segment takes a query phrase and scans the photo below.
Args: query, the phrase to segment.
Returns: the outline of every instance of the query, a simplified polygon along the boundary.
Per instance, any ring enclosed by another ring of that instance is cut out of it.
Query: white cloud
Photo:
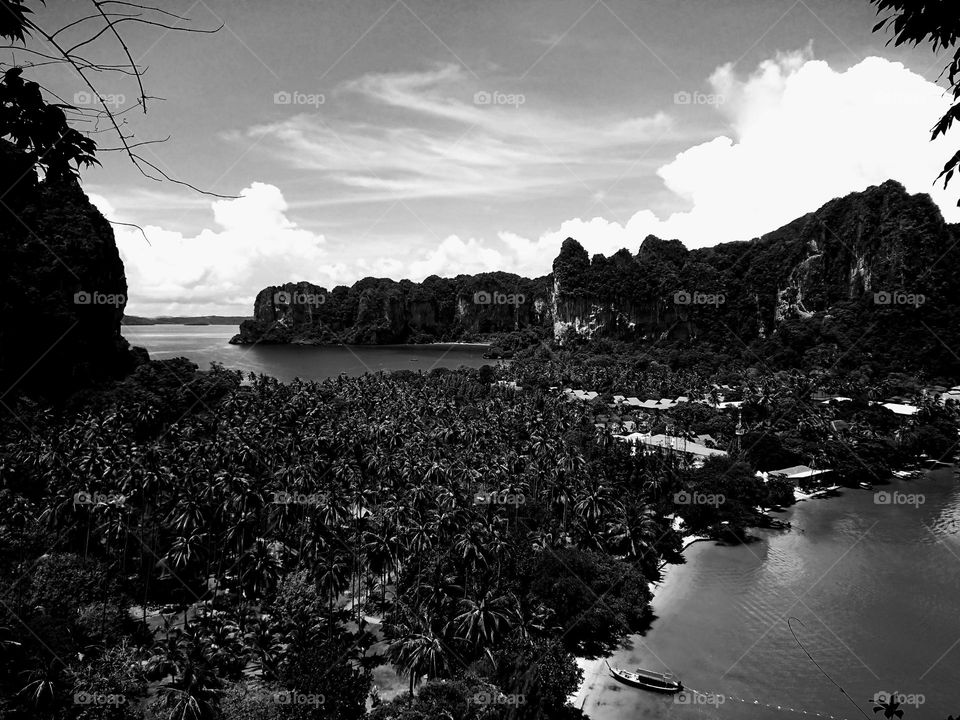
[[[825,62],[812,60],[810,47],[803,51],[779,54],[742,79],[729,64],[719,67],[709,79],[713,94],[723,97],[715,109],[728,121],[732,136],[721,136],[687,149],[657,171],[668,189],[691,204],[691,209],[661,219],[649,210],[640,210],[624,225],[601,218],[569,220],[533,241],[505,231],[497,236],[506,249],[488,258],[499,267],[530,275],[547,273],[564,237],[576,237],[591,253],[608,254],[624,247],[635,253],[646,234],[680,239],[690,248],[755,237],[775,229],[837,197],[892,179],[902,182],[910,193],[930,192],[948,221],[960,222],[960,211],[956,206],[957,185],[946,191],[932,183],[951,151],[950,138],[929,142],[929,129],[950,104],[942,89],[899,64],[873,56],[845,71],[835,71]],[[432,267],[443,266],[448,254],[438,249],[428,262]],[[444,265],[448,273],[456,272],[456,258]]]
[[[236,199],[211,202],[214,228],[205,228],[193,237],[149,225],[143,228],[149,244],[137,229],[116,226],[117,243],[126,269],[130,298],[128,313],[154,315],[167,314],[250,313],[256,293],[265,286],[291,281],[305,280],[330,285],[345,268],[329,265],[323,236],[298,227],[286,217],[287,204],[278,188],[264,183],[253,183]],[[102,196],[91,197],[109,219],[125,221]]]
[[[808,51],[778,55],[744,77],[728,64],[717,69],[709,79],[712,92],[725,100],[714,109],[728,124],[731,132],[686,149],[656,171],[668,190],[689,204],[689,209],[663,218],[643,208],[624,225],[601,218],[572,219],[532,240],[503,228],[485,238],[449,236],[430,248],[422,237],[394,243],[386,256],[351,247],[336,252],[326,248],[324,238],[297,226],[287,217],[288,206],[278,187],[254,182],[239,199],[211,203],[214,227],[190,237],[157,227],[145,227],[151,247],[130,227],[116,230],[134,301],[131,312],[145,313],[249,312],[256,291],[270,284],[301,279],[326,285],[347,284],[367,275],[420,280],[427,276],[502,270],[533,276],[547,273],[564,237],[577,237],[591,253],[608,254],[626,246],[633,253],[647,234],[680,239],[690,247],[751,238],[772,230],[836,197],[894,178],[912,192],[930,192],[949,221],[960,221],[956,184],[947,191],[932,184],[957,138],[929,143],[929,129],[950,103],[941,88],[898,64],[873,56],[842,72],[813,59]],[[542,111],[518,120],[515,109],[479,107],[447,95],[447,83],[463,81],[460,69],[446,66],[431,73],[369,75],[342,89],[385,107],[455,127],[453,132],[401,124],[343,123],[334,130],[303,114],[250,132],[265,135],[304,168],[323,173],[357,193],[375,192],[386,199],[489,193],[509,194],[557,181],[557,163],[581,158],[656,129],[673,128],[672,121],[620,119],[602,124],[607,137],[597,146],[596,132]],[[579,138],[578,143],[561,143],[567,154],[553,157],[539,146],[538,132],[546,139]],[[109,217],[115,217],[112,196],[95,198]],[[472,125],[469,144],[457,141]]]
[[[755,236],[775,228],[837,196],[894,178],[904,184],[909,192],[930,192],[948,217],[960,219],[950,193],[932,183],[950,152],[950,142],[929,142],[929,128],[950,105],[941,88],[898,64],[874,56],[841,73],[826,63],[787,55],[765,63],[749,78],[740,79],[729,65],[719,68],[709,80],[714,90],[728,100],[718,108],[728,119],[734,131],[734,139],[722,137],[684,152],[658,172],[670,190],[693,201],[692,210],[666,219],[667,231],[693,247]]]

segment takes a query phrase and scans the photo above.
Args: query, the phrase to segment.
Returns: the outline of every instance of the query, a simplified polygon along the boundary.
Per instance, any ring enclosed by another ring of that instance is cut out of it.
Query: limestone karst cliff
[[[551,275],[533,281],[501,272],[444,279],[433,276],[421,283],[368,278],[330,291],[304,283],[266,288],[257,296],[253,321],[245,322],[234,342],[387,343],[473,338],[480,334],[543,326],[552,328],[556,339],[604,337],[645,342],[700,340],[745,347],[789,335],[796,342],[792,352],[801,354],[821,345],[836,346],[860,324],[872,343],[916,344],[918,358],[937,344],[951,346],[956,324],[952,319],[960,288],[956,271],[960,257],[958,229],[947,224],[928,194],[910,195],[898,182],[890,181],[831,202],[757,239],[689,250],[680,241],[646,237],[634,254],[625,249],[610,256],[590,256],[577,240],[569,238],[561,246]],[[523,296],[522,303],[476,301],[476,292]]]

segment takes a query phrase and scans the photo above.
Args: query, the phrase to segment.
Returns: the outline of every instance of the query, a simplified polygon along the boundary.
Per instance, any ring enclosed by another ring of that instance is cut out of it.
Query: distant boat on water
[[[810,493],[808,497],[815,498],[820,498],[832,496],[840,494],[841,486],[836,484],[818,488]]]
[[[873,490],[874,488],[873,484],[870,482],[860,482],[859,485],[862,489],[869,490]]]
[[[683,691],[683,684],[670,673],[661,673],[638,668],[635,672],[612,667],[605,661],[608,669],[612,677],[622,683],[637,688],[657,692],[674,694]]]

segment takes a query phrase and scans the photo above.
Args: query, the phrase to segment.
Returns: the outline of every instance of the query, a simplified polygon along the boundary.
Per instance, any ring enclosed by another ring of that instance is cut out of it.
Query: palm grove
[[[54,403],[18,394],[5,395],[0,448],[0,716],[12,718],[362,718],[557,718],[582,716],[565,701],[582,679],[573,656],[602,652],[649,620],[649,585],[665,562],[680,562],[681,539],[672,522],[677,491],[710,486],[728,493],[724,506],[687,514],[688,528],[708,533],[724,523],[740,534],[757,504],[776,500],[753,474],[749,452],[693,469],[669,457],[636,453],[595,426],[594,412],[531,382],[519,391],[495,383],[494,370],[392,374],[284,384],[261,376],[242,384],[240,374],[216,367],[205,373],[184,360],[151,361],[118,345],[99,357],[84,337],[73,349],[88,358],[72,367],[70,391]],[[66,122],[73,108],[48,101],[20,67],[8,67],[0,84],[0,129],[5,255],[21,263],[14,226],[41,206],[48,228],[69,227],[80,202],[76,172],[95,160],[96,143]],[[36,31],[24,1],[0,0],[0,33],[16,44]],[[403,677],[409,692],[367,709],[375,674],[388,662]],[[91,0],[91,17],[113,34],[122,8],[148,6]],[[534,357],[516,360],[512,377],[548,379]],[[121,147],[136,164],[135,144],[120,134]],[[596,377],[597,363],[589,361],[574,372]],[[78,71],[91,69],[74,55],[65,58]],[[730,434],[729,420],[717,419],[719,435]],[[99,366],[108,376],[87,377]],[[75,198],[58,208],[56,197]]]

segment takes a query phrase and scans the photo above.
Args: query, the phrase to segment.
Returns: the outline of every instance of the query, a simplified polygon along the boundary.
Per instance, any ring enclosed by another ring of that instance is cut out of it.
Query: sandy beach
[[[579,689],[568,700],[573,706],[583,709],[588,716],[595,717],[591,711],[616,703],[616,696],[623,688],[611,678],[606,667],[606,658],[590,659],[578,656],[576,662],[583,672],[584,679]],[[651,606],[656,618],[662,619],[671,613],[669,609],[673,599],[683,590],[683,585],[676,568],[683,566],[669,565],[663,569],[663,578],[660,583],[651,584],[652,597]],[[628,651],[637,646],[644,647],[643,635],[630,635],[615,653],[616,655],[623,651]],[[691,536],[685,539],[685,550],[691,543],[703,539]]]

